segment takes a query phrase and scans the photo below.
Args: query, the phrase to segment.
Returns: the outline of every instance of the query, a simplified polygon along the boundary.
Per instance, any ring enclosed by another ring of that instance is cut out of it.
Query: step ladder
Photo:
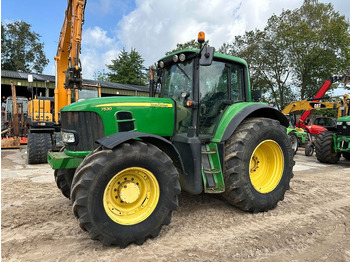
[[[202,174],[204,186],[204,191],[207,193],[221,193],[225,191],[222,168],[221,165],[217,145],[216,143],[210,143],[201,145],[202,165]]]

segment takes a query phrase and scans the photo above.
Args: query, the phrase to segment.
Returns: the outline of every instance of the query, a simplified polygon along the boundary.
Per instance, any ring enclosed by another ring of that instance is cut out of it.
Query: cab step
[[[220,193],[224,192],[225,188],[223,179],[223,175],[221,166],[220,159],[216,143],[211,143],[207,144],[203,144],[201,149],[202,157],[202,174],[204,185],[204,191],[207,193]]]

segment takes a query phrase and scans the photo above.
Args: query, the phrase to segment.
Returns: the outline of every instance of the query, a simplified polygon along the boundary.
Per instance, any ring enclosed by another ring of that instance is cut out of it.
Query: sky
[[[177,43],[183,43],[196,38],[199,31],[204,31],[211,45],[218,49],[224,42],[231,43],[236,35],[242,35],[246,30],[263,29],[267,22],[268,18],[275,14],[279,15],[283,9],[294,9],[302,6],[303,0],[152,0],[87,0],[83,30],[81,59],[84,79],[92,79],[97,71],[107,70],[105,64],[111,64],[111,60],[116,58],[123,47],[129,53],[132,47],[143,56],[145,68],[152,65],[168,51],[175,49]],[[55,75],[54,58],[56,54],[60,30],[63,24],[65,10],[67,6],[67,1],[61,0],[1,0],[1,23],[7,23],[22,20],[32,25],[32,30],[41,35],[40,41],[44,43],[44,51],[50,62],[43,74]],[[318,0],[323,3],[332,3],[336,11],[350,19],[350,0],[336,0],[330,1]]]

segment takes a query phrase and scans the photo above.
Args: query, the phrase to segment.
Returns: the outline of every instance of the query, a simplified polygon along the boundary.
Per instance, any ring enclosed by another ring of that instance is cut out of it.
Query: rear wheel
[[[320,133],[317,138],[315,143],[316,155],[318,161],[322,163],[336,164],[339,161],[341,154],[340,152],[335,152],[334,149],[333,132],[327,131]]]
[[[112,150],[101,147],[82,162],[73,179],[71,195],[73,206],[73,211],[82,228],[87,231],[92,239],[99,239],[105,245],[117,245],[124,247],[131,243],[142,244],[148,237],[156,237],[159,233],[162,226],[170,223],[172,211],[178,208],[178,200],[177,196],[180,192],[180,186],[178,180],[178,173],[170,158],[158,148],[152,145],[137,141],[125,143]]]
[[[226,157],[225,158],[225,172],[224,177],[226,189],[222,196],[231,204],[247,211],[254,212],[267,211],[274,208],[280,200],[283,200],[285,192],[289,189],[289,183],[293,175],[292,170],[294,164],[292,147],[285,128],[281,126],[279,122],[275,120],[262,118],[253,118],[243,122],[229,139],[226,143],[225,148]]]
[[[292,149],[294,153],[294,155],[297,153],[298,149],[298,138],[295,132],[293,131],[288,134],[291,144]]]
[[[36,164],[47,163],[47,154],[48,152],[51,148],[52,143],[51,138],[51,134],[49,133],[35,133],[30,132],[28,133],[27,148],[27,154],[28,164]]]

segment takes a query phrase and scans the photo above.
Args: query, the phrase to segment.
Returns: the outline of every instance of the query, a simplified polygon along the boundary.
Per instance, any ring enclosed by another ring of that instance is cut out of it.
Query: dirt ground
[[[265,213],[254,214],[246,213],[232,207],[214,195],[199,195],[193,196],[183,193],[179,196],[179,210],[173,213],[171,225],[164,226],[158,238],[148,240],[141,246],[131,245],[124,249],[117,247],[103,247],[99,241],[90,240],[88,234],[80,229],[72,213],[70,201],[63,196],[56,186],[51,168],[47,165],[26,165],[26,151],[25,147],[20,150],[1,150],[1,261],[111,261],[231,261],[235,260],[250,261],[350,261],[350,162],[342,158],[338,165],[330,165],[320,164],[315,157],[305,157],[303,151],[298,151],[295,157],[294,177],[291,183],[291,189],[286,193],[284,201],[280,202],[276,209]]]

